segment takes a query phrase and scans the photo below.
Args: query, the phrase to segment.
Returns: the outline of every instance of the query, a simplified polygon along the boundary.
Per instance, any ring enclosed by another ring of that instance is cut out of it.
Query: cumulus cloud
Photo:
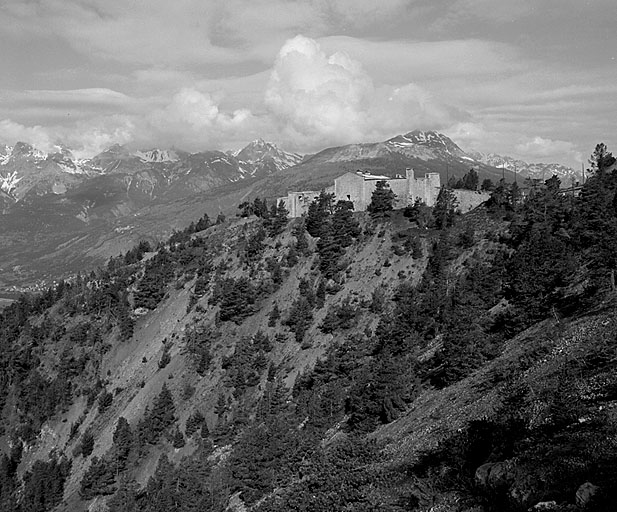
[[[412,128],[416,126],[437,127],[450,122],[451,110],[433,100],[430,94],[416,84],[407,84],[399,87],[385,86],[377,87],[358,61],[342,51],[327,55],[315,40],[300,35],[284,43],[277,57],[265,95],[265,104],[287,140],[297,146],[316,147],[323,144],[358,142],[368,135],[376,136]]]
[[[91,157],[101,152],[115,144],[123,145],[134,141],[136,128],[134,121],[128,116],[109,116],[98,120],[94,123],[90,122],[84,122],[80,123],[73,128],[67,131],[63,140],[72,150],[75,158],[86,158]]]
[[[61,143],[71,148],[75,157],[80,158],[90,157],[104,150],[114,144],[126,144],[134,139],[135,124],[127,117],[121,116],[111,116],[98,119],[78,122],[69,127],[55,126],[28,126],[6,119],[0,121],[0,142],[7,144],[13,144],[19,141],[28,143],[42,151],[53,152],[57,150],[57,145]]]
[[[200,91],[194,88],[184,88],[175,94],[168,105],[161,109],[154,111],[147,119],[156,139],[165,138],[169,142],[191,148],[201,143],[201,148],[209,144],[215,144],[227,138],[235,131],[241,131],[249,124],[252,118],[251,112],[246,109],[237,109],[229,113],[221,111],[215,98],[209,93]]]
[[[41,126],[26,126],[8,119],[0,120],[0,141],[6,144],[13,144],[18,141],[26,142],[44,151],[49,151],[53,148],[54,144],[49,134],[47,129]]]
[[[571,142],[560,140],[554,140],[545,138],[538,136],[531,138],[524,138],[515,146],[515,150],[522,155],[527,155],[527,159],[539,158],[537,159],[563,158],[565,154],[577,161],[582,161],[582,155]]]

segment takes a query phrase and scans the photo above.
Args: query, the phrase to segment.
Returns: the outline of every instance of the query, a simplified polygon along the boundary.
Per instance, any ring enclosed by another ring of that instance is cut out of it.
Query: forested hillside
[[[434,511],[613,510],[617,494],[617,290],[617,176],[614,157],[600,144],[592,156],[591,176],[578,195],[563,193],[556,177],[534,186],[524,198],[516,184],[499,183],[487,204],[465,215],[455,215],[455,196],[445,187],[433,209],[420,203],[394,212],[388,188],[380,186],[368,213],[353,213],[353,205],[322,193],[302,219],[287,220],[285,208],[254,198],[240,205],[237,218],[212,222],[206,215],[158,246],[143,242],[99,268],[35,295],[25,296],[0,312],[0,405],[2,412],[0,510],[27,512],[95,510],[107,511]]]

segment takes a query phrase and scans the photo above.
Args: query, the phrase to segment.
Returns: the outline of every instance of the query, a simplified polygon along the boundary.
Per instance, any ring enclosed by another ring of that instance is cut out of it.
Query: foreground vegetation
[[[485,207],[462,217],[455,215],[452,195],[444,188],[434,209],[418,203],[396,213],[387,187],[379,186],[368,215],[353,214],[353,205],[322,193],[304,219],[288,222],[284,208],[259,199],[240,205],[240,220],[212,225],[206,216],[155,248],[143,243],[101,268],[35,296],[25,296],[0,313],[0,402],[6,451],[0,464],[0,510],[42,511],[84,509],[93,503],[108,511],[224,511],[228,506],[259,511],[414,510],[523,511],[542,503],[551,510],[611,510],[616,497],[617,453],[615,405],[617,401],[615,318],[615,269],[617,265],[617,173],[613,156],[600,144],[592,156],[593,173],[578,196],[564,194],[556,177],[530,187],[525,198],[515,184],[498,183]],[[163,322],[177,303],[184,307],[171,336],[161,338],[155,360],[144,350],[143,363],[153,370],[140,381],[121,378],[113,363],[124,353],[141,360],[151,322]],[[131,408],[140,392],[151,398],[143,410]],[[56,427],[53,449],[43,442],[50,425]]]

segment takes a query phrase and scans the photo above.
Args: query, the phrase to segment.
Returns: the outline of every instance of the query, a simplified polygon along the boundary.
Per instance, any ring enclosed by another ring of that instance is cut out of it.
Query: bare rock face
[[[587,507],[598,493],[600,489],[599,487],[589,482],[586,482],[580,486],[576,492],[576,505],[582,508]]]

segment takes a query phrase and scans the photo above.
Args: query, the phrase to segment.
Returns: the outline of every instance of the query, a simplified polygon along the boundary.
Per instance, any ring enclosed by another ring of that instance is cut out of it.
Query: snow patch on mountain
[[[11,158],[11,154],[13,150],[13,147],[9,146],[0,146],[0,165],[5,166]]]
[[[552,163],[529,163],[525,161],[508,156],[491,153],[469,152],[479,162],[498,168],[503,168],[515,172],[521,176],[536,179],[545,180],[554,175],[558,176],[562,182],[562,186],[570,186],[573,182],[582,181],[581,173],[569,167],[560,164]]]
[[[153,163],[175,162],[180,159],[176,152],[171,150],[150,149],[152,150],[141,151],[137,151],[132,154],[139,158],[142,162]]]
[[[291,153],[281,150],[277,146],[262,139],[257,139],[250,143],[245,147],[231,154],[238,160],[241,169],[250,174],[254,174],[258,172],[273,172],[280,171],[298,164],[303,160],[303,156],[296,153]]]
[[[23,178],[18,176],[17,171],[12,171],[14,172],[10,172],[5,176],[0,172],[0,190],[1,190],[10,195],[12,195],[13,190],[14,191],[18,184]]]

